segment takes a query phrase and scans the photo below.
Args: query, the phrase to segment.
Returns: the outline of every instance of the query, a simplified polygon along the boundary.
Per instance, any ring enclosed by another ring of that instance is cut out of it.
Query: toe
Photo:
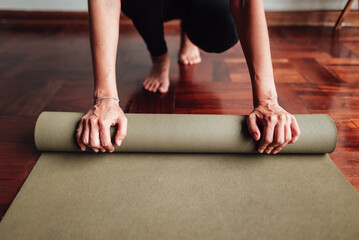
[[[159,88],[159,92],[164,93],[166,93],[168,91],[169,85],[169,81],[166,81],[162,83]]]
[[[144,88],[148,91],[150,90],[150,88],[151,82],[148,82]]]
[[[184,65],[188,65],[188,59],[186,58],[185,59],[184,58],[182,62]]]
[[[185,57],[181,56],[179,58],[179,63],[185,65]]]
[[[153,82],[151,85],[150,91],[152,92],[156,92],[156,89],[155,91],[156,87],[156,83],[158,82]]]
[[[149,83],[146,83],[145,89],[148,90],[150,89],[151,83],[152,82],[147,82]]]
[[[146,89],[146,88],[148,84],[148,79],[145,79],[143,83],[142,84],[145,89]]]
[[[148,87],[147,90],[151,92],[152,92],[153,84],[155,83],[151,82]]]
[[[153,92],[157,92],[158,88],[160,84],[157,82],[156,81],[153,85],[152,90]]]

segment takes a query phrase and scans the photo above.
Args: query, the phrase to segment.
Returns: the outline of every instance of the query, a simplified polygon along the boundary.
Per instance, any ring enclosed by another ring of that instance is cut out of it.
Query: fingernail
[[[277,151],[273,151],[272,154],[277,154],[278,152]]]
[[[118,140],[117,143],[118,147],[119,146],[122,144],[122,140]]]
[[[258,149],[259,154],[260,153],[263,153],[263,149]]]
[[[268,150],[267,149],[266,154],[270,154],[270,150]]]

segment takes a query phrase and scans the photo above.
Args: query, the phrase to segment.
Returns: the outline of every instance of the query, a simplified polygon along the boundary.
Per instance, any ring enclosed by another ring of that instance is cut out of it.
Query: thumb
[[[255,141],[257,141],[259,140],[261,136],[260,136],[261,134],[257,124],[257,118],[255,114],[253,113],[249,115],[247,119],[247,124],[249,133],[251,134]]]
[[[127,118],[123,117],[125,118],[119,119],[117,123],[118,127],[117,132],[115,138],[115,142],[117,146],[120,146],[127,135]]]

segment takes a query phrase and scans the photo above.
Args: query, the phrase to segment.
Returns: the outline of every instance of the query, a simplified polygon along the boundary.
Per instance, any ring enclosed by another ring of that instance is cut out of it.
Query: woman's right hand
[[[105,151],[114,152],[114,146],[111,140],[110,127],[117,125],[117,130],[115,138],[115,142],[117,146],[120,146],[122,142],[125,138],[127,133],[127,119],[119,105],[117,100],[111,99],[104,99],[95,103],[92,109],[89,110],[82,118],[77,128],[76,133],[77,142],[83,152],[86,150],[86,147],[91,148],[95,152],[100,152],[98,151],[107,152]]]

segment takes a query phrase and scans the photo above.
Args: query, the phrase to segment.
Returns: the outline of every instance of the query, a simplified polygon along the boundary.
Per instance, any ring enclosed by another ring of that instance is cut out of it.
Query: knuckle
[[[98,122],[99,127],[101,128],[105,128],[106,126],[106,121],[102,119],[99,119]]]
[[[105,140],[102,144],[103,147],[108,148],[112,146],[111,142],[107,140]]]
[[[278,114],[278,121],[284,121],[285,119],[285,115],[284,114],[280,114],[279,116]]]
[[[121,133],[119,136],[119,137],[122,141],[125,137],[126,139],[127,134],[125,133]]]
[[[266,151],[270,152],[275,148],[273,147],[267,147],[267,150]]]
[[[111,149],[112,147],[112,145],[110,144],[104,144],[103,147],[107,149]]]
[[[89,144],[90,147],[94,147],[98,148],[99,146],[99,142],[95,140],[91,140]]]
[[[125,122],[126,124],[128,121],[128,120],[124,115],[121,119],[121,121]]]
[[[119,135],[124,138],[128,135],[126,134],[128,133],[124,132]]]
[[[291,122],[292,118],[292,115],[291,114],[287,114],[286,113],[285,118],[287,122]]]
[[[86,127],[89,127],[91,124],[91,120],[90,119],[86,119],[85,122]]]
[[[288,135],[285,139],[285,141],[287,144],[290,140],[291,141],[292,138],[289,136]]]
[[[266,117],[266,121],[271,124],[273,124],[277,122],[278,118],[277,116],[272,114],[273,115],[270,115]]]
[[[267,146],[267,150],[271,150],[275,147],[271,144]]]
[[[248,119],[253,121],[254,119],[255,121],[256,116],[255,118],[255,113],[251,113],[248,117]]]
[[[275,149],[276,154],[277,153],[281,151],[282,149],[282,147],[279,147]]]
[[[264,141],[264,143],[268,145],[268,144],[272,143],[272,140],[268,138],[265,138]]]
[[[92,125],[96,125],[98,121],[97,119],[93,117],[94,118],[90,118],[89,123]]]

